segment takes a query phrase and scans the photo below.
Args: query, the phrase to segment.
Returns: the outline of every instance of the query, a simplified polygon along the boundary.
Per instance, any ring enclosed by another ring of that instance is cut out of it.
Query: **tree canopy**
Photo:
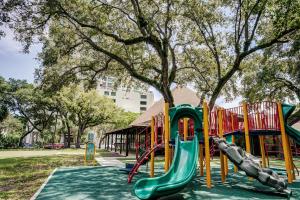
[[[100,0],[88,1],[41,0],[39,1],[19,1],[12,6],[11,0],[7,9],[12,19],[10,24],[14,29],[17,35],[17,39],[23,42],[26,51],[35,38],[44,42],[44,48],[41,57],[44,69],[39,74],[44,80],[69,81],[74,81],[78,78],[86,77],[92,82],[103,73],[112,74],[123,79],[134,79],[156,88],[163,96],[166,101],[173,104],[173,99],[170,89],[172,83],[185,84],[194,83],[202,97],[210,98],[210,106],[212,107],[220,93],[231,95],[237,92],[236,81],[245,68],[247,62],[268,49],[277,45],[289,42],[292,36],[299,33],[300,24],[299,13],[299,1],[256,0],[242,1],[172,1],[168,0],[150,1],[142,1],[136,0],[126,1],[114,0],[109,2]],[[54,71],[58,75],[66,78],[58,80],[57,76],[51,78],[43,71]],[[77,73],[81,74],[78,76],[72,76]]]

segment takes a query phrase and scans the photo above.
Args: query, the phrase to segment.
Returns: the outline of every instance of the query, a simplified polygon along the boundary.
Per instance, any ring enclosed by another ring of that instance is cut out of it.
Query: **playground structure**
[[[273,187],[279,192],[289,193],[286,182],[276,173],[270,169],[266,169],[267,165],[268,154],[266,154],[265,136],[281,136],[282,146],[288,183],[292,183],[295,178],[295,173],[289,136],[299,145],[300,132],[287,125],[286,120],[296,107],[290,105],[272,102],[264,102],[252,104],[243,103],[243,105],[235,108],[226,109],[215,107],[210,111],[204,101],[203,108],[193,108],[189,105],[180,105],[174,108],[169,109],[168,104],[165,104],[164,124],[161,126],[163,131],[162,137],[164,143],[157,144],[158,133],[155,124],[157,124],[156,117],[152,117],[151,124],[151,138],[149,147],[139,159],[133,172],[129,174],[128,182],[130,182],[140,165],[151,157],[150,162],[150,177],[154,177],[154,160],[155,152],[158,147],[164,147],[165,153],[165,172],[167,172],[164,176],[139,180],[135,185],[135,194],[142,199],[146,199],[163,196],[169,194],[180,191],[193,177],[195,169],[197,168],[197,160],[199,157],[200,175],[204,176],[204,162],[205,160],[206,182],[207,187],[211,188],[211,179],[210,164],[211,156],[214,152],[211,147],[217,146],[220,151],[221,178],[224,183],[228,172],[228,158],[234,165],[234,172],[240,170],[245,171],[248,176],[255,178],[264,184]],[[258,137],[261,157],[260,161],[257,163],[251,154],[251,143],[250,137]],[[244,141],[245,151],[235,145],[237,137]],[[199,145],[193,146],[196,140]],[[216,145],[213,145],[212,140]]]

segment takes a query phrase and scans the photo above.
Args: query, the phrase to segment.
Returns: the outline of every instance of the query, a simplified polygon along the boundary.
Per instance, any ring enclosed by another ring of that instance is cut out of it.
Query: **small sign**
[[[92,132],[88,133],[88,142],[93,142],[94,140],[94,136],[96,135]]]

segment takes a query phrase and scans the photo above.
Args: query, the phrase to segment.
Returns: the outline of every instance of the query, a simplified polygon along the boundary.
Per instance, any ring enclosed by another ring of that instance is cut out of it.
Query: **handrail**
[[[128,178],[128,183],[131,183],[131,181],[133,177],[139,168],[146,159],[148,159],[149,155],[154,151],[154,152],[162,147],[163,144],[158,144],[160,145],[157,145],[153,148],[147,151],[140,157],[139,157],[138,161],[137,161],[132,169],[129,173]]]

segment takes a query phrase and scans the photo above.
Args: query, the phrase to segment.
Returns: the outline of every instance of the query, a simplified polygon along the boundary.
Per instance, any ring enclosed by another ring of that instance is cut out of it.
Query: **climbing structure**
[[[268,158],[266,153],[265,140],[266,136],[280,136],[281,140],[280,145],[284,155],[286,170],[288,177],[288,182],[291,183],[295,178],[294,165],[290,145],[290,136],[297,144],[300,140],[300,135],[298,131],[287,125],[287,118],[292,113],[295,108],[295,106],[273,102],[261,102],[257,103],[251,104],[244,103],[240,106],[226,109],[217,107],[211,110],[209,120],[209,131],[211,138],[216,136],[223,138],[229,142],[234,144],[237,137],[242,138],[247,153],[252,153],[251,148],[253,149],[251,142],[251,137],[258,136],[261,156],[261,167],[266,168]],[[228,167],[227,156],[220,152],[222,181],[225,181],[225,177],[228,172]],[[237,166],[235,166],[235,171],[237,171]]]
[[[295,179],[289,136],[297,143],[300,141],[300,132],[287,125],[287,119],[295,107],[290,105],[272,102],[263,102],[252,104],[243,103],[243,105],[233,108],[227,109],[216,107],[209,111],[206,101],[201,108],[183,104],[169,109],[167,102],[165,105],[163,146],[165,150],[165,170],[166,174],[160,177],[143,179],[136,182],[134,190],[136,195],[141,199],[146,199],[155,198],[175,193],[183,189],[194,176],[198,158],[199,157],[200,175],[204,177],[204,154],[205,156],[205,168],[206,184],[208,188],[212,188],[211,179],[211,174],[210,159],[213,149],[212,140],[220,151],[221,174],[222,182],[225,182],[228,171],[228,158],[234,165],[234,172],[240,170],[245,172],[247,176],[252,177],[256,179],[263,184],[271,187],[281,192],[292,194],[287,188],[287,184],[284,178],[268,168],[266,168],[266,160],[264,140],[267,135],[279,135],[281,138],[286,170],[289,184]],[[155,118],[152,116],[151,125],[151,131],[150,148],[138,161],[138,166],[151,156],[150,177],[154,177],[154,153],[157,146],[155,142]],[[261,155],[261,161],[250,154],[253,147],[250,142],[253,136],[258,137]],[[245,150],[235,144],[237,136],[242,139]],[[182,125],[183,127],[183,136],[182,133]]]
[[[154,137],[154,143],[152,147],[151,144],[151,137],[150,139],[151,134],[146,134],[144,135],[138,134],[137,140],[135,141],[136,147],[136,160],[137,160],[134,166],[131,170],[128,175],[128,183],[132,183],[131,182],[135,174],[137,173],[140,166],[146,163],[150,160],[150,157],[151,153],[155,154],[155,153],[163,148],[163,121],[164,117],[163,113],[159,113],[159,114],[153,117],[153,127],[151,131],[153,131]]]

